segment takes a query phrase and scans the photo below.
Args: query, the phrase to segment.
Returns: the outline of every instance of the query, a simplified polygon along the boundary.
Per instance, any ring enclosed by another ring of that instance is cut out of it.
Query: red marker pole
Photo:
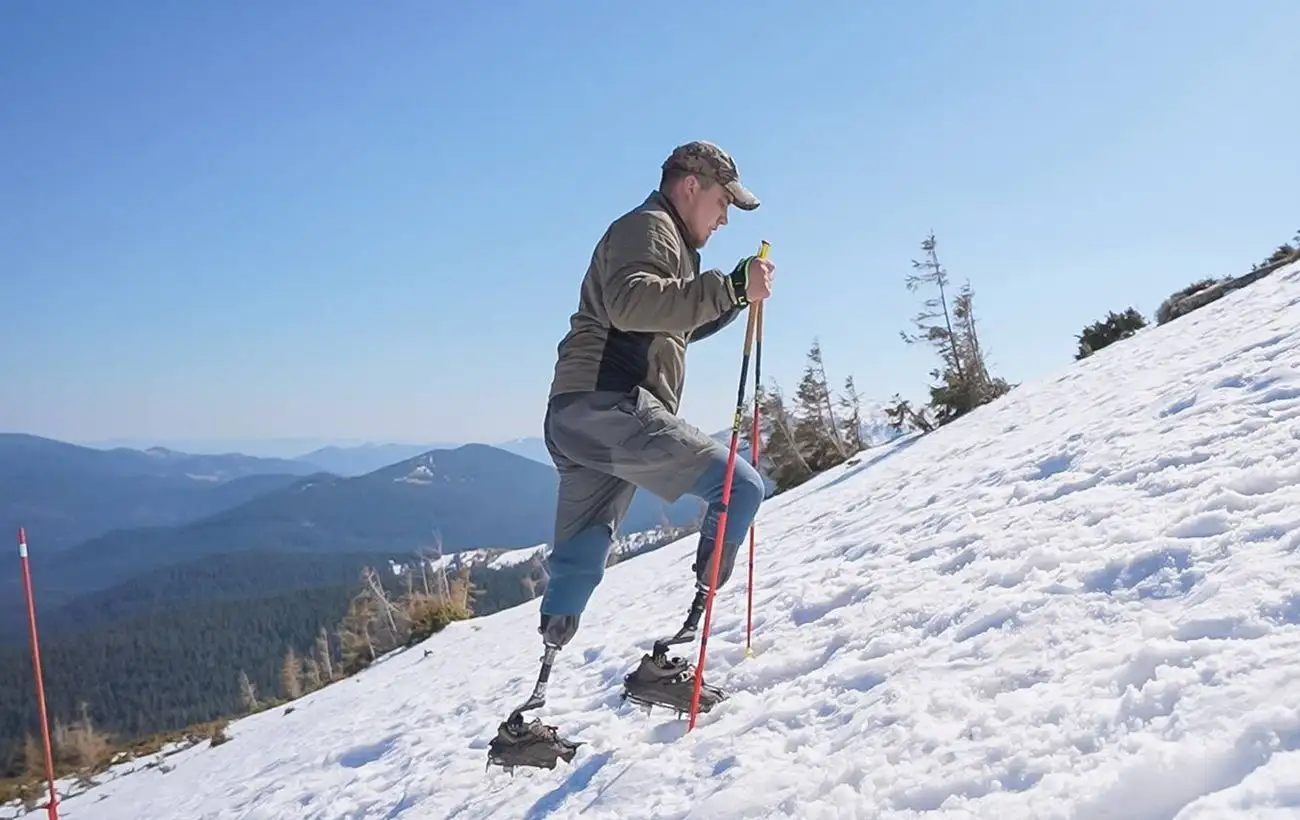
[[[57,798],[51,741],[49,730],[37,631],[28,552],[24,527],[18,530],[18,546],[28,610],[28,617],[37,695],[38,708],[45,751],[45,765],[49,788],[48,817],[52,820],[58,820]]]

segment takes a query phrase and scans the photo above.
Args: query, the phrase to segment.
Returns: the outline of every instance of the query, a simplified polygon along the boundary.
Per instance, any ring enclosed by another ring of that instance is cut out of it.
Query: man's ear
[[[699,179],[695,174],[689,174],[683,180],[683,193],[689,197],[693,198],[697,195],[701,188],[701,184]]]

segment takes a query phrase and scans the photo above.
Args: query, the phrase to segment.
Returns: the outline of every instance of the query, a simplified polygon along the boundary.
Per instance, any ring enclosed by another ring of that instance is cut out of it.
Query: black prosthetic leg
[[[558,759],[571,762],[581,744],[558,737],[557,727],[547,725],[537,718],[525,724],[523,712],[541,708],[545,703],[545,694],[555,656],[567,639],[548,629],[548,617],[543,616],[544,654],[538,678],[532,693],[526,701],[511,712],[508,718],[499,725],[497,735],[489,745],[488,766],[499,765],[511,773],[516,766],[554,769]]]

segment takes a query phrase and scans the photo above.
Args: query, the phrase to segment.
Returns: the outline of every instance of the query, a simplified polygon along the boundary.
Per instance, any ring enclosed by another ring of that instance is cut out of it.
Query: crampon
[[[656,652],[644,655],[638,667],[624,678],[623,700],[645,708],[650,713],[656,706],[675,712],[679,718],[690,711],[694,685],[695,667],[684,659]],[[702,682],[698,707],[700,713],[706,713],[728,696],[718,687]]]
[[[696,594],[681,628],[672,636],[655,641],[652,652],[644,655],[638,667],[625,677],[622,699],[643,707],[650,712],[657,706],[677,712],[678,717],[690,711],[696,667],[682,657],[669,657],[668,652],[673,645],[689,643],[695,640],[700,618],[705,609],[707,589],[697,585]],[[701,682],[699,712],[706,713],[727,696],[720,688]]]
[[[488,766],[497,765],[511,773],[517,767],[554,769],[559,761],[571,762],[582,743],[570,741],[559,737],[556,727],[547,725],[538,718],[526,723],[517,711],[499,725],[497,735],[489,745]]]
[[[560,759],[570,763],[582,743],[570,741],[559,737],[556,727],[547,725],[538,719],[525,723],[523,717],[525,711],[541,708],[545,703],[545,694],[555,656],[560,647],[547,643],[536,685],[528,700],[513,711],[508,718],[499,725],[497,734],[489,745],[487,768],[497,764],[512,774],[515,767],[554,769]]]

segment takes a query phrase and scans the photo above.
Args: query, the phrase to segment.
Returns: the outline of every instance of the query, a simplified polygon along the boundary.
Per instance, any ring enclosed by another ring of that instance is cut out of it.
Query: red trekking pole
[[[22,568],[25,594],[27,601],[29,628],[35,677],[38,708],[45,751],[45,765],[49,788],[48,817],[52,820],[58,819],[54,768],[40,658],[28,552],[25,533],[25,529],[20,527],[18,531],[18,541],[20,561]]]
[[[744,395],[757,319],[761,302],[749,311],[743,349],[742,364],[736,408],[733,421],[729,454],[722,492],[722,507],[719,517],[711,564],[709,589],[707,594],[704,621],[691,701],[688,732],[695,727],[705,665],[706,648],[711,624],[711,616],[726,527],[727,511],[733,480],[744,406]],[[758,258],[767,259],[770,248],[768,241],[761,241]]]

